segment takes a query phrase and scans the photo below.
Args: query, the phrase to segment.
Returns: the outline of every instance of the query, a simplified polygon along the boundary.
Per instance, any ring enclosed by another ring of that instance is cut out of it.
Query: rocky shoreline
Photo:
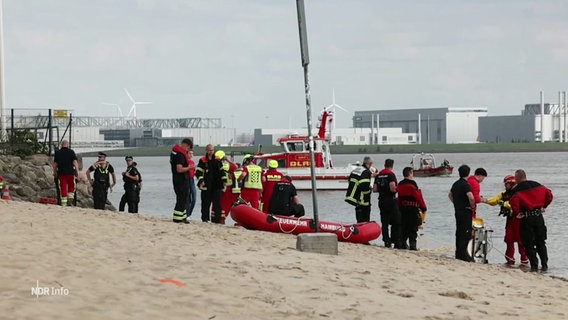
[[[39,153],[22,159],[16,156],[0,156],[0,175],[4,181],[9,183],[9,192],[12,200],[38,203],[41,197],[48,198],[57,199],[57,192],[55,182],[53,176],[53,158]],[[77,206],[85,208],[93,208],[93,202],[91,194],[91,187],[88,182],[82,166],[81,158],[79,156],[79,173],[78,182],[76,188]],[[108,201],[106,209],[116,211],[113,205]]]

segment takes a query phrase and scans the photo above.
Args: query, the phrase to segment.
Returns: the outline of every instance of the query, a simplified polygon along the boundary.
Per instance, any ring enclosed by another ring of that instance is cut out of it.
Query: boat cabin
[[[272,159],[277,160],[280,168],[310,168],[310,145],[308,137],[304,136],[289,136],[278,140],[283,149],[283,152],[279,153],[255,155],[256,164],[266,169],[268,165],[268,160]],[[314,138],[314,159],[316,168],[333,168],[329,146],[329,140],[318,138]]]

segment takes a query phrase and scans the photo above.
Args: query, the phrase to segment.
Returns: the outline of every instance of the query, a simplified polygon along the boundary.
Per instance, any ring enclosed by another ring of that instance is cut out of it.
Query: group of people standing
[[[378,202],[382,232],[382,237],[385,247],[391,248],[417,250],[417,232],[423,221],[427,208],[421,192],[413,178],[413,167],[405,167],[403,171],[404,179],[398,182],[393,170],[394,164],[394,159],[386,159],[382,170],[378,171],[372,165],[374,161],[368,156],[363,159],[362,165],[354,169],[350,175],[345,201],[355,207],[356,222],[369,222],[371,210],[371,192],[378,193]]]
[[[486,203],[490,205],[500,205],[500,210],[499,214],[507,217],[504,240],[507,246],[505,254],[506,264],[511,265],[515,264],[514,253],[514,244],[517,243],[522,266],[530,264],[530,271],[538,271],[539,261],[543,272],[548,270],[548,257],[546,245],[547,232],[544,220],[543,214],[553,198],[552,192],[538,182],[527,180],[526,173],[523,169],[515,170],[515,176],[508,175],[503,179],[505,190],[494,197],[486,199],[479,196],[479,183],[487,176],[487,172],[481,168],[476,169],[474,175],[470,177],[470,166],[463,165],[458,168],[459,178],[452,186],[448,197],[453,203],[455,211],[456,227],[456,249],[455,258],[466,261],[474,261],[468,250],[468,244],[471,238],[472,230],[472,222],[476,215],[476,207],[478,203]]]
[[[196,202],[196,187],[201,191],[201,221],[224,224],[232,206],[237,202],[249,203],[252,207],[267,213],[274,213],[285,215],[304,216],[304,210],[298,199],[296,190],[292,184],[290,177],[284,175],[277,170],[279,163],[275,160],[269,160],[268,165],[269,169],[265,171],[253,161],[254,157],[248,154],[243,157],[241,165],[230,160],[221,149],[215,152],[214,146],[210,144],[205,147],[205,155],[200,158],[197,164],[192,160],[193,154],[193,142],[189,139],[183,139],[180,145],[173,146],[170,158],[173,185],[176,196],[176,202],[173,212],[173,223],[188,223]]]
[[[460,178],[452,185],[448,196],[454,207],[456,224],[455,241],[455,258],[466,261],[474,261],[467,247],[473,235],[472,225],[476,215],[477,204],[483,203],[500,206],[500,215],[507,217],[504,239],[507,245],[505,256],[507,265],[514,264],[515,243],[517,243],[522,265],[530,265],[530,271],[538,271],[540,257],[541,272],[548,270],[548,256],[545,242],[547,235],[543,214],[553,198],[552,192],[537,182],[527,180],[525,171],[521,169],[517,170],[514,176],[508,174],[504,179],[505,190],[494,197],[486,199],[480,195],[480,185],[488,175],[484,168],[477,168],[472,176],[470,166],[463,165],[458,168]],[[423,223],[427,208],[421,192],[414,180],[412,167],[405,167],[402,171],[404,179],[398,182],[393,170],[394,160],[386,159],[383,169],[377,172],[370,157],[365,157],[362,164],[351,172],[345,201],[355,207],[355,216],[358,223],[370,221],[372,191],[379,194],[378,203],[384,246],[390,248],[417,250],[417,232]]]
[[[63,206],[72,206],[76,204],[76,186],[79,168],[78,159],[75,153],[69,146],[68,140],[62,140],[60,147],[54,154],[53,171],[59,197],[58,203]],[[107,202],[108,193],[116,184],[116,178],[114,167],[106,160],[107,156],[104,152],[99,152],[97,161],[90,166],[85,173],[88,181],[92,188],[92,195],[95,209],[104,210]],[[140,201],[140,192],[142,184],[142,178],[137,168],[132,156],[125,156],[126,170],[122,173],[125,193],[122,197],[119,207],[119,211],[124,211],[126,205],[128,205],[128,213],[138,213],[138,205]],[[93,172],[93,178],[90,177]]]

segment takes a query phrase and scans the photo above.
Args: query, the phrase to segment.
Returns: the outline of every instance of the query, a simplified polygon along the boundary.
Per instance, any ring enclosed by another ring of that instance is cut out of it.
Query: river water
[[[481,185],[481,196],[488,197],[496,195],[503,189],[504,175],[513,174],[516,169],[525,169],[528,179],[537,181],[551,189],[555,199],[544,214],[548,230],[549,274],[568,278],[568,258],[563,247],[568,238],[566,225],[562,219],[567,218],[563,209],[568,203],[568,184],[564,172],[564,161],[568,161],[568,154],[559,151],[549,153],[466,153],[436,154],[438,163],[446,159],[455,167],[452,177],[435,177],[415,178],[423,193],[428,209],[425,226],[418,242],[419,248],[444,255],[453,256],[455,224],[452,205],[447,196],[452,183],[458,178],[457,167],[462,164],[468,164],[473,170],[480,166],[487,170],[488,176]],[[175,198],[173,190],[168,156],[162,157],[139,157],[135,159],[144,181],[141,195],[140,212],[145,214],[168,217],[172,215]],[[316,197],[318,205],[318,216],[320,220],[347,223],[355,223],[354,208],[344,201],[344,191],[319,191]],[[505,262],[503,255],[506,246],[503,241],[505,218],[498,216],[499,208],[481,204],[478,207],[478,216],[484,219],[486,228],[493,230],[490,240],[489,264],[501,264]],[[386,158],[394,158],[396,178],[401,179],[403,167],[409,165],[412,154],[371,154],[376,168],[382,168]],[[124,171],[125,165],[123,158],[108,158],[116,170],[119,181],[113,193],[108,196],[110,200],[116,207],[123,192],[120,172]],[[306,216],[313,217],[312,191],[303,191],[299,193],[300,201],[306,206]],[[358,160],[362,162],[363,155],[335,155],[334,160],[335,166],[342,166]],[[372,220],[380,221],[375,193],[373,199]],[[198,200],[191,219],[200,219],[199,190]],[[84,166],[94,162],[95,158],[83,158]],[[382,244],[379,239],[373,243]],[[517,263],[519,258],[516,252]]]

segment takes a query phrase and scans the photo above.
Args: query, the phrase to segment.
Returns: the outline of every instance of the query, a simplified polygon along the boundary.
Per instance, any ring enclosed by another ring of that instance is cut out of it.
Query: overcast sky
[[[122,88],[127,88],[136,100],[154,102],[138,107],[138,118],[173,118],[196,117],[222,118],[224,126],[237,128],[238,132],[249,132],[258,127],[283,128],[306,127],[303,71],[301,64],[295,0],[3,0],[6,108],[52,107],[73,109],[75,115],[116,116],[118,109],[101,103],[118,103],[125,115],[132,106]],[[519,114],[525,103],[539,102],[539,90],[544,90],[546,102],[557,103],[559,90],[568,90],[568,1],[489,0],[463,1],[306,0],[306,16],[311,64],[309,68],[313,117],[331,103],[334,88],[337,103],[351,112],[337,111],[337,127],[351,127],[353,112],[359,110],[441,107],[487,107],[490,115]]]

